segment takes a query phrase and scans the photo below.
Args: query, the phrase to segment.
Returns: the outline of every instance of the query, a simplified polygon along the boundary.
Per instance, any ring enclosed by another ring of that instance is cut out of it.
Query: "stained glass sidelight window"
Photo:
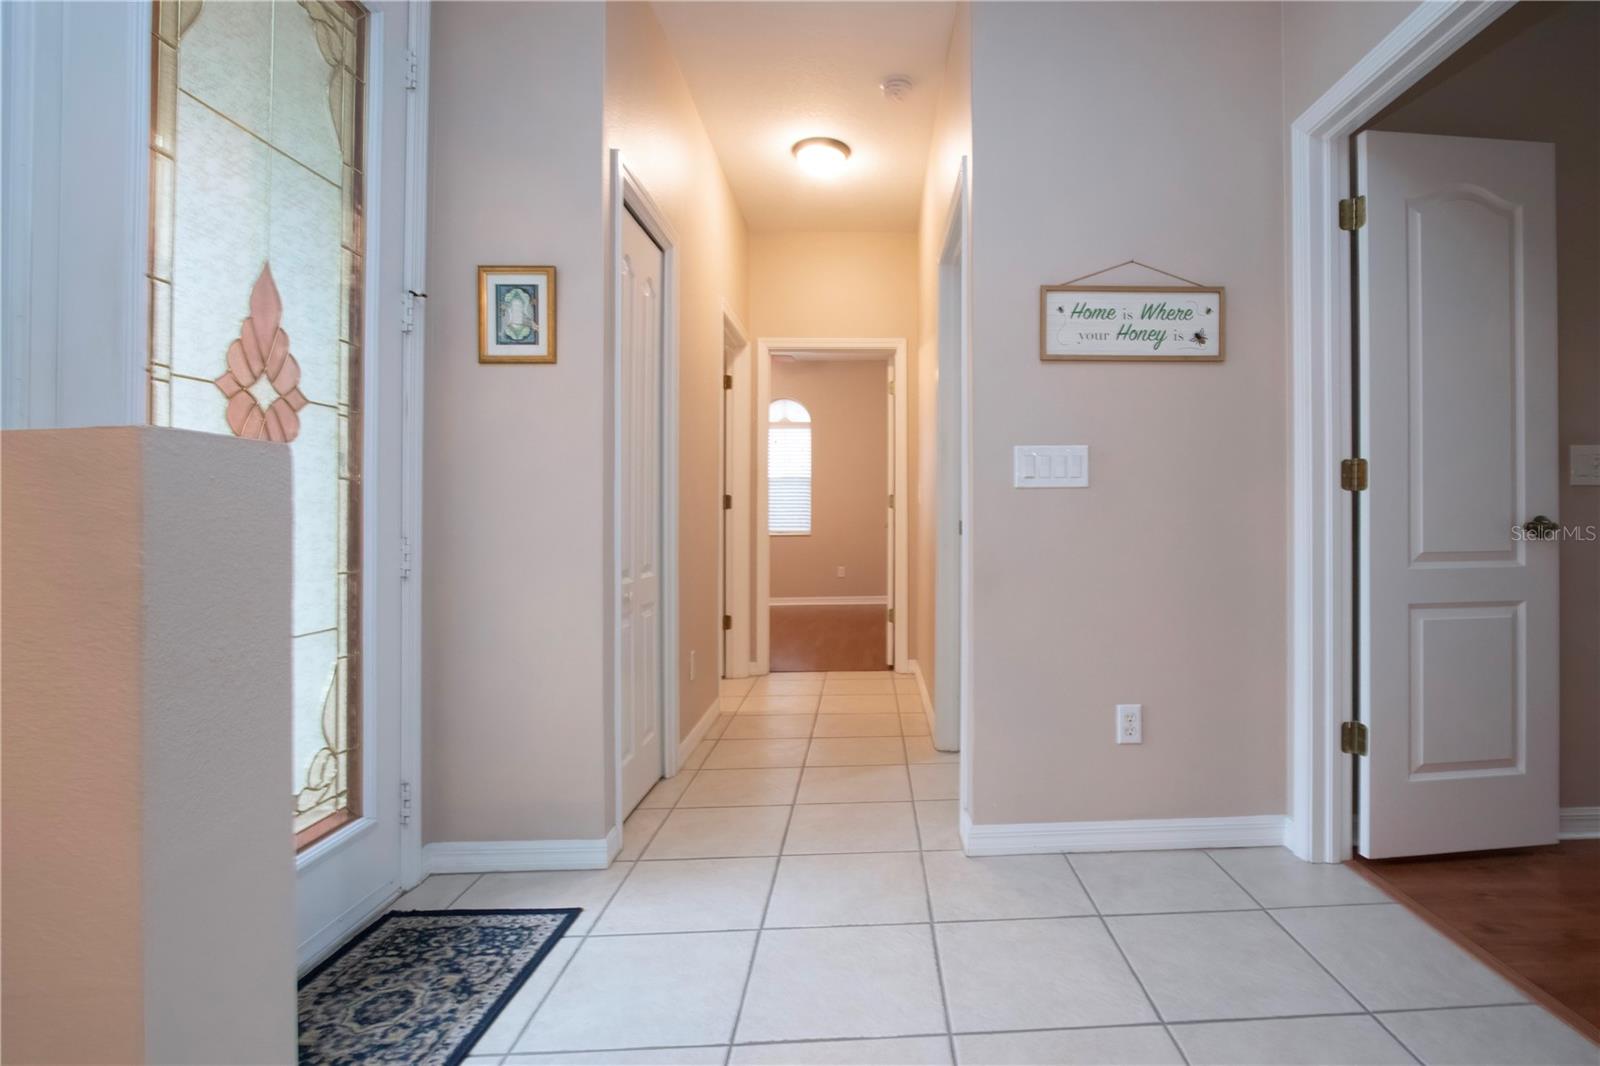
[[[339,0],[156,0],[154,7],[151,181],[149,414],[152,424],[285,442],[293,461],[293,745],[292,816],[301,847],[351,819],[359,810],[360,603],[362,286],[364,241],[362,198],[366,15],[362,6]],[[248,610],[250,560],[240,560],[241,609]]]

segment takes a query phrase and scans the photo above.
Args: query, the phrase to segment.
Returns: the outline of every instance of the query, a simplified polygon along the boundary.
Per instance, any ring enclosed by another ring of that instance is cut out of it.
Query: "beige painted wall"
[[[913,233],[784,231],[750,234],[750,327],[756,337],[905,337],[914,351],[917,328],[916,237]]]
[[[911,424],[909,488],[911,514],[909,575],[910,655],[919,664],[931,697],[937,668],[935,656],[937,439],[937,400],[939,360],[939,268],[948,217],[963,157],[972,156],[971,94],[972,88],[970,7],[964,4],[957,12],[946,61],[946,71],[936,112],[920,210],[917,252],[919,344],[911,348]]]
[[[1260,4],[994,4],[972,8],[973,204],[974,623],[972,816],[979,823],[1274,814],[1285,810],[1286,390],[1284,331],[1279,7]],[[1038,357],[1038,285],[1118,263],[1130,256],[1228,288],[1227,361],[1219,366],[1042,364]],[[1019,491],[1009,485],[1014,443],[1088,443],[1093,486],[1085,490]],[[1144,704],[1143,745],[1113,745],[1114,704]],[[1085,87],[1096,87],[1092,107],[1057,107],[1048,138],[1025,120],[1044,101],[1085,101]],[[1125,134],[1107,167],[1083,165],[1082,150],[1119,130]]]
[[[0,446],[4,553],[0,746],[3,750],[3,972],[3,1059],[7,1062],[287,1062],[295,1055],[294,854],[287,802],[290,773],[290,460],[286,447],[151,427],[6,433]],[[235,576],[244,566],[250,585],[243,599]]]
[[[770,536],[770,593],[772,597],[886,596],[888,587],[885,499],[889,464],[886,365],[882,362],[817,362],[774,359],[772,370],[772,399],[797,399],[812,416],[812,529],[807,536]],[[843,579],[835,575],[838,566],[847,568]]]
[[[672,53],[648,3],[606,4],[605,144],[621,150],[625,161],[669,219],[679,242],[679,523],[679,687],[680,735],[686,736],[717,705],[722,606],[717,596],[720,565],[723,306],[729,306],[737,317],[747,322],[747,229]],[[696,659],[695,677],[690,679],[689,656]]]
[[[606,11],[602,5],[467,3],[434,5],[431,68],[425,478],[423,598],[424,840],[595,839],[609,828],[605,699],[605,559],[607,498],[601,125]],[[554,365],[479,365],[475,267],[485,263],[553,264],[557,269],[558,362]],[[537,136],[506,136],[508,130],[537,130]]]
[[[1418,6],[1415,0],[1340,0],[1336,2],[1307,2],[1291,0],[1282,4],[1282,53],[1284,121],[1292,122],[1362,58]]]
[[[1370,124],[1372,128],[1389,131],[1544,141],[1556,144],[1558,310],[1559,431],[1561,463],[1560,519],[1564,525],[1600,528],[1600,489],[1569,485],[1568,445],[1600,443],[1600,361],[1595,338],[1600,335],[1600,4],[1569,3],[1521,4],[1490,26]],[[1571,540],[1561,544],[1561,805],[1600,806],[1600,542]]]

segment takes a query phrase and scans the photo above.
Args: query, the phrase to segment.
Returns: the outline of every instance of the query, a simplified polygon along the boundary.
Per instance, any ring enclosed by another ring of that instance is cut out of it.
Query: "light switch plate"
[[[1014,445],[1013,485],[1017,488],[1044,488],[1089,487],[1089,449],[1087,445]]]
[[[1600,486],[1600,445],[1572,445],[1569,452],[1570,484],[1574,486]]]

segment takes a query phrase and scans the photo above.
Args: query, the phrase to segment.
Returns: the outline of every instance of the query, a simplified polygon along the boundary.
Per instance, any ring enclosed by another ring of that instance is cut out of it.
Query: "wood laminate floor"
[[[794,606],[773,606],[770,616],[770,669],[774,672],[864,671],[888,669],[886,642],[886,608],[881,605]]]
[[[1600,840],[1570,840],[1551,847],[1397,860],[1357,860],[1351,865],[1431,924],[1492,965],[1521,988],[1596,1041],[1600,1041]]]

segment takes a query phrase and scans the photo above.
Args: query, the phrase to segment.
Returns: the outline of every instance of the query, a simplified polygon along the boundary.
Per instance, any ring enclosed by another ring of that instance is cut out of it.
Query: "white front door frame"
[[[907,592],[908,574],[908,518],[907,391],[907,344],[905,338],[765,338],[757,340],[755,420],[763,428],[771,398],[771,361],[774,354],[794,354],[823,359],[870,358],[891,360],[895,379],[895,416],[894,493],[895,555],[892,580],[892,604],[895,620],[893,669],[902,672],[909,669]],[[753,534],[756,546],[755,610],[756,618],[756,673],[766,674],[770,666],[770,543],[767,508],[766,433],[754,433],[756,449],[754,466],[756,515]]]
[[[721,448],[724,498],[731,498],[727,506],[719,499],[719,602],[730,621],[719,647],[720,677],[741,678],[752,674],[751,540],[753,480],[751,476],[753,417],[751,411],[751,349],[748,332],[732,308],[724,301],[723,318],[725,393]]]
[[[679,511],[679,385],[678,380],[679,242],[666,215],[625,162],[619,149],[610,149],[610,244],[611,336],[610,369],[612,385],[609,398],[611,438],[611,560],[608,601],[611,648],[610,709],[613,743],[610,756],[613,784],[612,855],[620,844],[622,824],[628,812],[624,807],[622,771],[621,670],[621,525],[623,480],[621,476],[621,412],[622,307],[615,295],[621,288],[623,214],[630,211],[663,252],[662,285],[663,330],[661,375],[661,573],[662,665],[662,777],[670,777],[678,773],[679,703],[678,683],[679,613],[678,517]]]
[[[954,396],[936,395],[936,440],[949,440],[953,446],[949,452],[936,451],[935,550],[935,663],[932,741],[939,750],[960,750],[960,811],[969,810],[971,759],[972,656],[971,652],[972,554],[971,371],[969,213],[968,159],[962,158],[947,214],[939,264],[939,382],[952,388]],[[956,675],[953,684],[948,676],[953,664]],[[950,706],[953,702],[955,721],[951,721]]]
[[[1290,798],[1285,844],[1304,861],[1343,862],[1352,854],[1352,766],[1339,747],[1340,725],[1352,711],[1355,625],[1352,510],[1350,496],[1339,488],[1339,461],[1352,456],[1351,240],[1337,224],[1337,205],[1350,189],[1350,136],[1508,8],[1512,0],[1451,0],[1420,5],[1294,122],[1290,127],[1292,384],[1291,433],[1292,459],[1289,686],[1290,720]]]

